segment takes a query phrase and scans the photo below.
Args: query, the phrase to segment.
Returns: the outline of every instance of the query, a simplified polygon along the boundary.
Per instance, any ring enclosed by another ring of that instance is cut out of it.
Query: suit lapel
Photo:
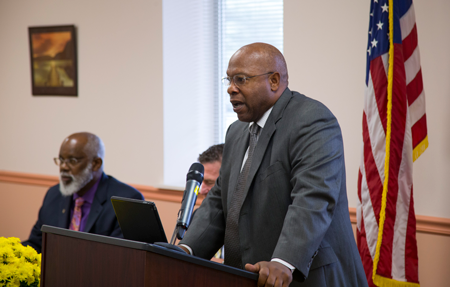
[[[237,147],[237,151],[232,155],[234,157],[232,161],[232,165],[230,173],[229,188],[228,192],[227,205],[230,206],[230,201],[236,188],[239,175],[242,167],[243,161],[244,156],[249,144],[249,139],[250,135],[248,129],[248,125],[246,122],[239,134],[234,146]]]
[[[270,140],[272,136],[276,129],[275,125],[272,120],[269,124],[269,119],[265,125],[259,137],[257,144],[255,148],[251,165],[248,177],[246,183],[246,187],[244,193],[244,198],[247,195],[249,188],[262,161]]]
[[[282,117],[287,104],[290,100],[292,96],[290,91],[287,87],[286,89],[275,104],[262,130],[255,148],[251,165],[244,192],[244,198],[247,196],[249,189],[260,166],[270,141],[273,135],[276,130],[276,124]]]
[[[108,184],[107,183],[107,177],[103,172],[102,177],[102,178],[99,184],[92,203],[91,207],[86,224],[84,228],[85,233],[86,232],[90,232],[93,226],[101,212],[103,208],[103,206],[106,201]]]
[[[72,196],[62,196],[61,194],[60,206],[58,216],[58,227],[65,228],[69,228],[70,220],[70,209],[72,200]]]

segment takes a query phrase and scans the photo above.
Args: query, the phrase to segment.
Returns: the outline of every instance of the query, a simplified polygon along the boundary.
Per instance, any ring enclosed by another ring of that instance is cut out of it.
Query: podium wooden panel
[[[156,286],[193,286],[197,287],[208,286],[256,286],[257,274],[238,269],[166,249],[150,244],[58,228],[44,225],[42,229],[43,235],[41,272],[41,287],[63,286],[67,287],[76,286]]]

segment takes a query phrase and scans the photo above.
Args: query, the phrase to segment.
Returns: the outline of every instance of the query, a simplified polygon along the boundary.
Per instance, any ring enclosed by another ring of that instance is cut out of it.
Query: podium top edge
[[[71,230],[63,228],[43,225],[41,229],[42,233],[47,233],[64,236],[85,240],[135,249],[151,252],[170,257],[195,264],[240,276],[257,281],[258,279],[258,274],[250,272],[211,261],[167,249],[148,243],[128,240],[126,239],[118,238],[95,234]]]

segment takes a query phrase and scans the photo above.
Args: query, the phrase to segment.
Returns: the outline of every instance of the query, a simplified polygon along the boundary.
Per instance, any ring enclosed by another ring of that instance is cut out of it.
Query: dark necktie
[[[255,122],[250,128],[250,140],[247,159],[238,178],[236,189],[233,194],[227,216],[225,235],[225,264],[231,266],[243,269],[240,249],[239,232],[239,218],[240,212],[244,199],[244,192],[253,156],[253,152],[257,142],[257,136],[260,128]]]

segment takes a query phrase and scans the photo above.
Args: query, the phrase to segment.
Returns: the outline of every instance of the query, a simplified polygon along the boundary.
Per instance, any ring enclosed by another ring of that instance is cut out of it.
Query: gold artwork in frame
[[[51,95],[74,96],[78,95],[76,40],[75,33],[75,26],[71,25],[65,26],[29,27],[30,56],[31,60],[32,92],[33,95]]]

